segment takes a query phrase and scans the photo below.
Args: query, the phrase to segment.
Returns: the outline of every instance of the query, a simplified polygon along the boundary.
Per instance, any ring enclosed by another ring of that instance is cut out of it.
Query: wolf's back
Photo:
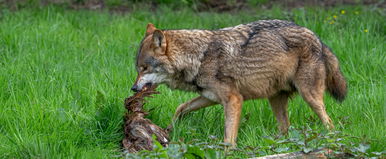
[[[296,24],[292,22],[283,20],[261,20],[247,24],[248,25],[253,28],[258,29],[273,29],[288,26],[296,26]]]

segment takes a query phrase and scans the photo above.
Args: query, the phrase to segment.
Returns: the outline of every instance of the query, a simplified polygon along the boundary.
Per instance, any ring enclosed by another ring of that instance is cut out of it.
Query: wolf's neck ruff
[[[205,53],[208,49],[208,45],[214,32],[206,30],[165,30],[164,33],[167,40],[167,55],[170,63],[174,66],[173,71],[174,73],[171,79],[173,79],[167,83],[171,88],[182,89],[177,86],[183,84],[183,87],[188,89],[190,91],[194,91],[199,90],[195,82],[195,80],[200,68],[202,60],[205,55]]]

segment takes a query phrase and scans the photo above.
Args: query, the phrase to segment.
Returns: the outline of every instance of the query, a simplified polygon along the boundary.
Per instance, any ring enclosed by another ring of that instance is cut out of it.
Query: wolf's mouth
[[[153,85],[153,84],[149,82],[150,83],[147,83],[144,85],[142,90],[146,90],[151,88]]]

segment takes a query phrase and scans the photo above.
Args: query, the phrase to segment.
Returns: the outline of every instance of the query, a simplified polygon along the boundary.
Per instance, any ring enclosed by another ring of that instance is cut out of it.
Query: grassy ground
[[[371,150],[380,151],[385,150],[386,141],[385,100],[385,53],[385,17],[377,9],[366,7],[343,7],[326,10],[313,8],[307,9],[297,9],[290,12],[284,12],[278,8],[268,11],[254,10],[237,13],[195,13],[188,10],[172,11],[166,8],[154,13],[139,10],[123,15],[116,15],[105,12],[81,11],[72,11],[51,7],[38,10],[25,9],[14,12],[3,10],[0,17],[0,158],[92,158],[106,158],[119,154],[122,135],[122,119],[124,112],[123,99],[133,93],[129,90],[135,79],[134,59],[140,40],[144,34],[146,23],[153,22],[158,28],[197,28],[214,29],[262,19],[289,19],[316,32],[323,41],[332,48],[340,60],[342,69],[349,84],[349,93],[347,99],[340,105],[328,96],[324,97],[328,111],[339,131],[361,138],[354,142],[371,142]],[[260,139],[264,136],[272,136],[278,133],[275,120],[266,100],[247,101],[243,108],[243,115],[238,142],[239,146],[256,146],[267,145]],[[222,139],[223,131],[223,111],[220,105],[190,113],[177,124],[175,130],[171,135],[172,141],[198,139],[202,141],[209,140],[208,136],[214,135]],[[197,94],[173,91],[161,86],[161,94],[150,100],[146,108],[151,110],[149,118],[163,127],[168,125],[176,107]],[[292,125],[296,127],[305,126],[315,129],[324,129],[316,116],[301,98],[296,97],[290,102],[289,114]]]

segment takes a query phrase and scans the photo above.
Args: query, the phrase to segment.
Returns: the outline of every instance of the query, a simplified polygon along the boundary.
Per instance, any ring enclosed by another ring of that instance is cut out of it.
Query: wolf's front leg
[[[183,115],[192,111],[193,111],[210,106],[216,104],[216,103],[204,97],[200,96],[195,98],[187,102],[182,104],[177,108],[175,113],[173,117],[173,122],[177,120],[177,119]]]
[[[201,96],[194,98],[187,102],[182,104],[177,108],[172,120],[172,123],[166,128],[169,130],[171,130],[173,127],[173,125],[177,119],[183,115],[196,110],[210,106],[215,105],[216,103],[202,96]]]
[[[241,94],[239,92],[235,91],[236,89],[231,87],[228,85],[221,85],[217,83],[212,83],[213,88],[205,90],[202,92],[202,96],[222,104],[224,106],[225,124],[224,142],[229,143],[234,147],[236,146],[236,140],[237,138],[240,119],[242,108],[243,98]]]
[[[224,142],[229,143],[234,147],[236,146],[236,140],[237,138],[239,125],[242,108],[243,99],[241,95],[237,93],[232,93],[228,96],[228,100],[224,102],[225,122],[225,127]]]

